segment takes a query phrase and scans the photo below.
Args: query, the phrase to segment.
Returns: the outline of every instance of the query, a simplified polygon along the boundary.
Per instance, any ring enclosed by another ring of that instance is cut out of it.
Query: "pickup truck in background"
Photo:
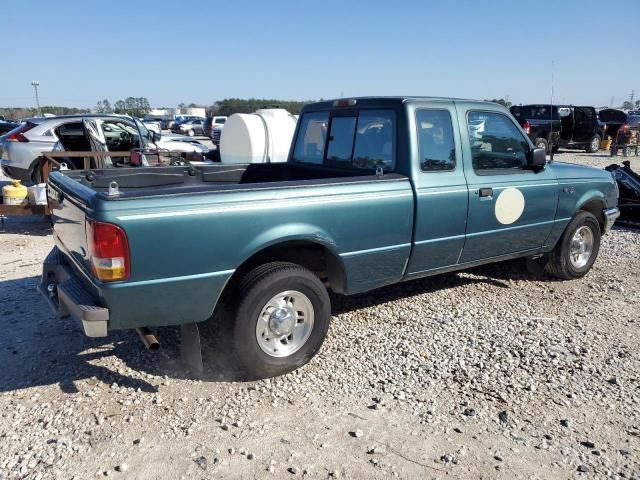
[[[504,107],[486,102],[440,98],[350,98],[309,104],[302,110],[287,163],[53,172],[47,192],[53,214],[55,247],[45,261],[40,289],[57,313],[78,318],[87,336],[100,337],[113,330],[180,325],[194,332],[193,326],[208,319],[220,303],[233,312],[230,340],[237,360],[249,375],[260,377],[279,375],[307,363],[320,349],[332,316],[328,290],[348,296],[391,284],[518,257],[533,258],[554,277],[571,280],[587,275],[598,255],[601,235],[608,231],[619,214],[616,184],[609,172],[571,164],[547,163],[544,150],[536,148]]]
[[[535,146],[546,149],[547,154],[560,148],[582,148],[588,153],[593,153],[598,151],[600,147],[600,142],[603,138],[603,132],[598,122],[598,116],[594,107],[584,106],[567,106],[543,104],[535,105],[521,105],[513,106],[509,109]]]

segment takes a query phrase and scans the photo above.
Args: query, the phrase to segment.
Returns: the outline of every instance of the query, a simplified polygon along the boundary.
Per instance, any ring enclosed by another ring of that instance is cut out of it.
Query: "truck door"
[[[409,127],[414,133],[414,150],[412,166],[414,183],[416,194],[416,206],[413,249],[406,272],[408,277],[419,276],[424,273],[457,264],[464,244],[468,202],[468,191],[463,169],[462,154],[457,127],[458,123],[455,108],[452,102],[438,102],[431,108],[418,107],[414,110],[409,110],[410,119]],[[475,125],[480,130],[482,125]]]
[[[574,107],[574,117],[573,142],[578,143],[586,143],[590,141],[596,133],[597,117],[595,110],[591,107]]]
[[[463,110],[459,106],[458,115],[467,125],[467,131],[462,132],[465,157],[465,174],[469,188],[469,209],[465,243],[460,262],[464,263],[539,249],[549,234],[555,217],[558,198],[558,184],[551,168],[536,173],[525,168],[527,155],[531,147],[521,130],[508,115],[498,111]],[[483,121],[483,130],[479,133],[474,125]]]

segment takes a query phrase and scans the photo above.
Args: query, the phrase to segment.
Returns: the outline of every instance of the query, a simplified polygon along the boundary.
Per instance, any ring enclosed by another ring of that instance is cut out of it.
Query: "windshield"
[[[151,134],[150,132],[143,123],[138,120],[139,119],[133,118],[134,122],[140,133],[142,140],[142,144],[143,142],[142,148],[147,148],[148,146],[152,141]]]

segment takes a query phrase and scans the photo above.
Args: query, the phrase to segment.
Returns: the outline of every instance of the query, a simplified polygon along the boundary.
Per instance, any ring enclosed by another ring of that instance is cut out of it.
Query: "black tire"
[[[536,148],[544,148],[546,154],[550,153],[549,152],[549,149],[547,140],[543,138],[536,138],[534,144]]]
[[[592,267],[598,255],[601,237],[601,232],[599,223],[595,216],[589,212],[581,211],[572,218],[551,254],[546,269],[549,274],[558,278],[568,280],[580,278],[586,275]],[[588,227],[593,235],[593,242],[591,254],[584,266],[576,267],[569,258],[571,249],[572,239],[580,227]]]
[[[554,154],[558,153],[560,146],[556,144],[557,145],[553,145],[552,150],[552,151]]]
[[[585,151],[588,153],[594,153],[598,151],[600,147],[600,143],[601,139],[600,139],[599,135],[594,135],[591,139],[589,143],[585,146]]]
[[[330,324],[331,308],[329,296],[326,288],[314,273],[296,264],[285,262],[272,262],[258,267],[246,274],[240,282],[238,288],[237,301],[232,332],[232,341],[235,352],[246,373],[252,378],[266,378],[284,374],[306,364],[319,350],[326,336]],[[303,294],[311,302],[314,319],[310,334],[297,350],[286,356],[277,357],[266,353],[258,342],[256,327],[263,310],[274,296],[287,291],[294,291]]]

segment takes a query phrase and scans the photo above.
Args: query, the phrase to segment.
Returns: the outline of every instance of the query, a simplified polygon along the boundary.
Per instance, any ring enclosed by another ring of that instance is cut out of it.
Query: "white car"
[[[209,150],[206,146],[188,137],[182,136],[162,136],[156,132],[151,132],[139,121],[123,115],[86,114],[82,115],[59,116],[52,118],[29,118],[21,125],[0,138],[0,155],[2,172],[9,177],[29,182],[41,183],[40,172],[37,167],[43,152],[62,151],[130,151],[135,149],[154,150],[175,153],[197,153],[206,154]],[[69,168],[82,168],[81,159],[72,159]]]
[[[155,145],[158,150],[163,151],[186,153],[199,153],[204,154],[208,152],[210,148],[191,137],[179,135],[163,135],[155,141]]]
[[[158,134],[161,134],[162,130],[161,126],[161,122],[153,120],[141,120],[145,127],[150,131],[152,131]]]

